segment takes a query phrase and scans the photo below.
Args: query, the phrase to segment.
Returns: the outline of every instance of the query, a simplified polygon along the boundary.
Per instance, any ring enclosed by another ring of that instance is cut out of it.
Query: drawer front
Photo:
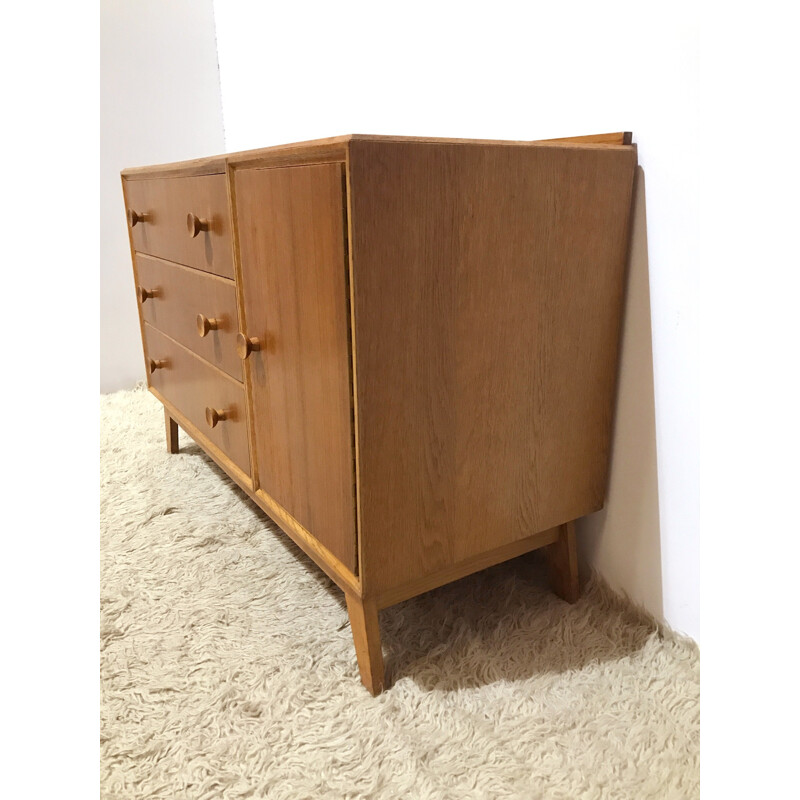
[[[135,251],[160,257],[228,278],[234,278],[226,181],[225,174],[203,176],[124,181],[129,223]]]
[[[191,352],[150,325],[144,324],[145,348],[150,369],[149,384],[188,418],[208,440],[214,444],[249,476],[250,465],[244,390],[241,384],[207,364]]]
[[[238,380],[242,381],[242,364],[235,348],[236,336],[239,330],[236,302],[235,284],[231,281],[141,254],[136,254],[136,261],[138,282],[137,295],[144,321],[168,335],[208,361]]]

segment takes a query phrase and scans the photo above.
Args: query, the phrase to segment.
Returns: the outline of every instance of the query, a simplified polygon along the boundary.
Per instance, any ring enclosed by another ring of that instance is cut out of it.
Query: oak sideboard
[[[384,667],[379,628],[379,610],[535,548],[545,548],[553,590],[569,602],[579,597],[574,520],[602,508],[606,492],[636,152],[629,133],[544,141],[495,141],[349,135],[121,172],[149,389],[165,408],[167,449],[178,452],[178,425],[344,590],[362,682],[374,695],[384,688]]]

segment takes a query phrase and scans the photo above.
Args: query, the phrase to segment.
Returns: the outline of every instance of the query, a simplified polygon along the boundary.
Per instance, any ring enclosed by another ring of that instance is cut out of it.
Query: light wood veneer
[[[149,384],[182,411],[203,433],[205,438],[213,442],[235,464],[247,474],[250,470],[244,390],[241,384],[196,356],[189,350],[157,329],[145,324],[145,347],[149,360],[161,360],[164,366],[151,372],[149,376]],[[225,418],[212,425],[209,420],[212,411]]]
[[[149,254],[232,279],[234,274],[233,268],[226,181],[224,174],[182,177],[171,180],[126,180],[126,189],[129,226],[134,248],[137,252]],[[194,233],[194,228],[190,231],[187,222],[190,218],[204,221],[206,229]],[[131,225],[131,214],[144,215],[145,220]]]
[[[141,313],[145,322],[162,331],[235,379],[242,382],[242,363],[237,353],[235,344],[239,329],[236,289],[233,281],[142,254],[137,254],[136,260],[139,288],[156,296],[141,303]],[[207,324],[199,325],[200,318]]]
[[[627,132],[536,142],[347,136],[122,171],[149,386],[165,407],[167,449],[177,452],[179,423],[345,592],[362,682],[375,694],[384,687],[378,610],[532,549],[542,548],[550,565],[553,590],[570,603],[579,597],[574,519],[602,508],[606,490],[636,148]]]
[[[257,468],[256,485],[279,502],[350,570],[357,573],[351,390],[349,370],[349,329],[344,231],[345,217],[342,164],[326,164],[310,166],[236,169],[235,178],[245,337],[259,339],[259,349],[247,358]]]

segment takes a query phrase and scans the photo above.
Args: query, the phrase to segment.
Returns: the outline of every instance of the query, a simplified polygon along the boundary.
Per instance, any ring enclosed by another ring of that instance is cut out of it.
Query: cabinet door
[[[357,571],[348,302],[349,290],[345,243],[343,168],[338,164],[237,170],[233,175],[241,264],[245,335],[259,340],[259,349],[251,351],[247,364],[255,438],[257,480],[259,487],[274,499],[353,572]]]

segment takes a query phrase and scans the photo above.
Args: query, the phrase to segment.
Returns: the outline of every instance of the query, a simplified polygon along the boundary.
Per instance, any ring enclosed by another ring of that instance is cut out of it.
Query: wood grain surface
[[[378,608],[385,608],[464,577],[473,573],[514,558],[540,548],[547,550],[548,546],[558,541],[562,525],[550,529],[538,532],[528,537],[509,542],[497,548],[484,551],[468,559],[444,567],[436,571],[429,572],[407,583],[398,584],[378,593],[372,593],[376,598]]]
[[[195,353],[238,380],[242,381],[242,365],[235,348],[236,336],[239,330],[234,282],[213,275],[141,254],[136,254],[137,274],[141,286],[146,289],[158,289],[157,296],[140,304],[142,316],[147,323],[157,328],[190,349]],[[198,314],[220,321],[218,329],[209,331],[204,337],[198,335],[196,322]]]
[[[615,132],[609,133],[557,138],[553,139],[537,140],[536,143],[581,143],[585,144],[590,143],[601,143],[617,145],[630,145],[632,142],[632,132]]]
[[[165,420],[165,429],[167,445],[167,452],[171,454],[177,454],[179,451],[179,431],[177,422],[170,416],[169,412],[165,408],[164,412]]]
[[[126,180],[125,194],[129,210],[147,214],[149,219],[130,228],[134,250],[149,254],[229,278],[234,277],[226,181],[224,174],[189,177],[178,177],[143,180]],[[192,238],[187,230],[187,216],[190,212],[210,222],[210,229]]]
[[[245,402],[243,386],[225,373],[208,364],[177,342],[149,325],[144,325],[146,355],[151,359],[165,360],[167,365],[148,376],[148,383],[187,417],[202,435],[199,444],[203,445],[205,440],[211,441],[247,475],[250,471],[249,454],[245,413]],[[205,418],[208,407],[227,411],[230,417],[213,428],[209,427]]]
[[[330,161],[345,161],[349,142],[366,141],[432,143],[451,144],[459,143],[511,146],[526,146],[532,144],[531,140],[492,140],[438,137],[394,136],[367,134],[347,134],[338,136],[293,143],[283,143],[266,147],[170,163],[128,168],[122,170],[121,175],[126,180],[145,180],[153,178],[180,177],[225,173],[228,164],[236,167],[320,163]],[[536,141],[539,143],[578,143],[588,145],[612,146],[630,144],[630,133],[608,133]]]
[[[225,173],[227,166],[245,167],[257,162],[260,166],[273,165],[320,163],[333,160],[344,162],[346,155],[346,146],[352,135],[337,136],[292,143],[282,143],[265,147],[210,156],[202,158],[164,164],[127,168],[121,171],[122,177],[130,180],[219,173]]]
[[[544,549],[545,556],[547,561],[551,587],[554,593],[569,603],[576,603],[580,596],[580,587],[576,537],[574,520],[558,527],[559,536],[555,542]]]
[[[381,643],[378,609],[373,599],[361,600],[346,591],[346,599],[351,629],[359,667],[360,676],[363,684],[374,697],[384,690],[384,662]]]
[[[262,347],[249,356],[247,371],[254,430],[258,487],[272,497],[349,569],[357,573],[348,322],[348,298],[342,166],[338,164],[266,169],[233,169],[236,223],[241,274],[245,336],[258,338]]]
[[[359,457],[362,576],[364,594],[381,593],[601,508],[605,494],[635,154],[634,148],[606,144],[502,146],[368,140],[352,140],[349,153]]]
[[[192,439],[199,444],[207,455],[299,546],[342,590],[350,593],[357,597],[361,596],[360,580],[307,531],[283,508],[272,498],[261,490],[255,491],[250,475],[244,472],[180,410],[154,387],[150,385],[150,392],[164,405],[165,410]]]

